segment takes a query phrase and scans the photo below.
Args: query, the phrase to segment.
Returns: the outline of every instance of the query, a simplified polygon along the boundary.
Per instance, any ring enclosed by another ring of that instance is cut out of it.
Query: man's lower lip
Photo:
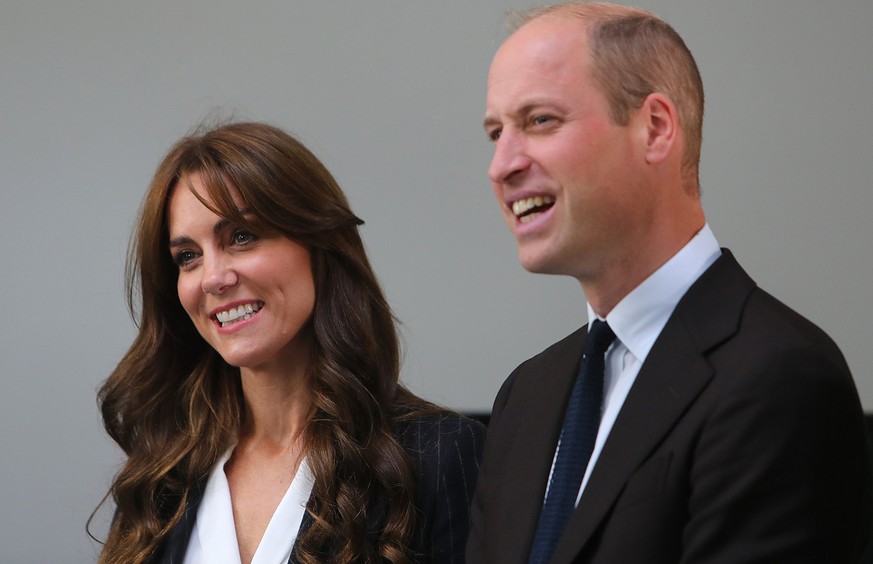
[[[524,225],[529,223],[535,220],[539,217],[543,215],[544,212],[533,212],[535,213],[528,214],[524,216],[517,218],[518,223]]]
[[[550,206],[540,211],[534,212],[521,217],[515,216],[515,224],[517,228],[524,229],[537,223],[541,220],[542,217],[548,215],[554,208],[554,206]]]

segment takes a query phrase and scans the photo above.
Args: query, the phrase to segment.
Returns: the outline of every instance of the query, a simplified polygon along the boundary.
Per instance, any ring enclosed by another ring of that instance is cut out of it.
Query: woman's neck
[[[263,447],[284,450],[290,447],[296,442],[311,414],[313,402],[308,370],[308,362],[306,366],[296,365],[281,370],[261,370],[241,369],[241,378],[245,409],[239,441]]]

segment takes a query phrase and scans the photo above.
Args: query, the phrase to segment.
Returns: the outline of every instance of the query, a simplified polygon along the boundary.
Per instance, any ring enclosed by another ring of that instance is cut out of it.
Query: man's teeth
[[[551,196],[537,196],[516,201],[512,205],[512,211],[523,223],[529,221],[540,214],[541,212],[528,213],[532,210],[544,206],[549,206],[555,202],[555,198]]]
[[[543,212],[535,212],[519,217],[518,219],[520,223],[527,223],[542,215]]]
[[[216,319],[220,322],[222,326],[235,322],[250,319],[263,305],[259,303],[251,303],[224,311],[218,312],[216,315]]]

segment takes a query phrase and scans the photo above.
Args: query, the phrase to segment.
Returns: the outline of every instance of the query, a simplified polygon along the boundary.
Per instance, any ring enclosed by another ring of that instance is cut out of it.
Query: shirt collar
[[[643,361],[680,300],[688,289],[721,254],[719,245],[709,226],[705,224],[701,230],[681,249],[663,265],[623,298],[606,316],[607,321],[621,343],[639,360]],[[588,303],[587,307],[589,322],[599,318]]]

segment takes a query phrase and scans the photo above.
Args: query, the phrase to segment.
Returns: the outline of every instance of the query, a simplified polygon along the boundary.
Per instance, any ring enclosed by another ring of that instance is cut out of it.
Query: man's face
[[[644,190],[636,172],[642,155],[640,128],[634,126],[634,113],[628,126],[618,126],[610,120],[608,102],[591,77],[590,60],[583,22],[575,20],[544,17],[526,24],[508,39],[495,56],[489,74],[485,128],[494,143],[494,155],[488,172],[493,188],[508,225],[518,241],[520,262],[528,271],[571,275],[583,282],[594,279],[605,270],[628,258],[629,245],[638,243],[649,217],[651,192]]]

